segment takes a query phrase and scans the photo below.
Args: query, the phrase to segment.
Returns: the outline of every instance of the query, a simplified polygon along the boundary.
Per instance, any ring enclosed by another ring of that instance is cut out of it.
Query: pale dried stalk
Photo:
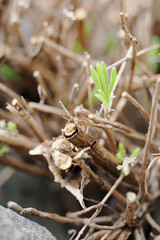
[[[142,168],[142,177],[141,181],[142,189],[142,195],[145,191],[145,177],[148,164],[148,155],[151,143],[154,127],[155,122],[156,118],[157,106],[159,96],[160,88],[160,78],[158,78],[157,83],[155,87],[155,91],[154,95],[152,108],[151,111],[150,120],[149,124],[147,137],[146,139],[146,143],[144,149],[143,161]]]
[[[131,42],[132,48],[132,61],[130,77],[128,85],[128,90],[130,93],[131,89],[132,81],[134,73],[136,60],[136,53],[137,45],[137,41],[136,37],[131,34],[128,29],[126,25],[125,19],[124,17],[124,13],[122,13],[124,12],[120,13],[120,16],[122,28]]]
[[[139,104],[131,95],[126,92],[123,92],[122,95],[122,97],[126,98],[126,99],[136,107],[144,114],[147,119],[150,119],[150,114],[142,107],[143,106]],[[160,124],[157,122],[155,123],[158,129],[160,130]]]
[[[147,222],[151,225],[149,226],[153,226],[151,227],[153,228],[158,232],[160,233],[160,227],[151,216],[150,213],[148,213],[146,214],[146,218]]]
[[[40,168],[33,165],[24,163],[25,162],[15,160],[15,159],[8,156],[0,156],[0,163],[14,168],[25,172],[31,173],[31,174],[46,178],[49,178],[49,172],[45,171],[47,170],[40,169]]]
[[[23,103],[22,100],[22,98],[15,92],[6,86],[4,84],[0,83],[0,91],[1,91],[7,95],[12,99],[14,99],[14,98],[18,100],[21,104]]]
[[[42,112],[49,113],[53,115],[55,115],[61,117],[66,116],[65,112],[61,109],[57,107],[52,106],[44,104],[37,103],[33,102],[29,102],[28,104],[31,109],[34,109]]]
[[[81,64],[83,64],[84,61],[85,63],[85,57],[74,53],[74,52],[68,49],[63,46],[58,44],[51,40],[42,36],[38,37],[34,37],[34,43],[37,44],[38,42],[42,42],[46,44],[46,45],[50,47],[54,50],[55,50],[60,54],[63,56],[69,57],[70,58]],[[160,44],[156,44],[158,45],[151,46],[139,51],[136,55],[137,57],[142,55],[146,53],[155,49],[156,49],[160,48]],[[117,66],[123,63],[124,62],[132,59],[132,56],[127,56],[129,57],[125,57],[111,65],[107,67],[107,70],[112,69],[112,68]],[[91,64],[95,66],[100,61],[91,59]]]
[[[12,106],[9,104],[8,103],[7,109],[13,113],[14,115],[18,115],[19,116],[28,124],[40,141],[44,141],[46,138],[45,134],[43,132],[37,124],[35,120],[30,114],[29,112],[25,110],[21,104],[19,103],[17,99],[13,99],[12,104],[14,106]]]
[[[106,119],[102,118],[99,117],[93,114],[86,109],[80,106],[79,106],[74,109],[75,114],[76,114],[84,116],[93,121],[97,124],[96,125],[92,123],[88,122],[85,124],[83,121],[83,124],[92,126],[95,127],[106,128],[110,128],[114,131],[118,132],[122,134],[130,137],[133,138],[140,140],[144,142],[146,141],[146,137],[142,134],[121,123],[117,122],[110,121]],[[158,145],[154,140],[152,143],[152,147],[157,150],[159,146]],[[77,121],[80,123],[81,123],[81,120]]]
[[[108,192],[111,188],[111,185],[105,180],[97,175],[91,170],[89,166],[86,165],[82,159],[74,159],[74,160],[83,170],[84,171],[98,184],[104,189],[106,189]],[[124,205],[126,202],[126,200],[124,196],[116,190],[113,193],[113,195],[120,203]]]
[[[37,143],[33,140],[32,139],[19,134],[12,133],[6,130],[0,129],[0,142],[1,142],[14,147],[20,147],[27,150],[27,151],[32,149],[36,147],[37,145]]]
[[[109,199],[113,192],[119,185],[123,179],[123,177],[121,174],[119,177],[112,187],[106,195],[99,204],[95,205],[97,209],[96,210],[95,212],[88,221],[83,227],[80,231],[75,239],[75,240],[79,240],[81,236],[87,227],[96,216],[99,215],[99,214],[101,211],[106,201]],[[123,223],[119,225],[121,226],[120,228],[126,224]]]
[[[79,224],[84,224],[88,222],[88,218],[76,218],[64,217],[54,213],[51,213],[40,211],[36,209],[31,207],[27,208],[23,208],[15,202],[9,201],[7,205],[8,205],[8,207],[13,209],[20,213],[21,214],[26,214],[28,213],[33,215],[36,216],[52,220],[58,222],[62,223]],[[98,225],[94,223],[90,223],[89,226],[98,230],[115,230],[123,227],[125,225],[120,224],[119,226],[106,226]]]

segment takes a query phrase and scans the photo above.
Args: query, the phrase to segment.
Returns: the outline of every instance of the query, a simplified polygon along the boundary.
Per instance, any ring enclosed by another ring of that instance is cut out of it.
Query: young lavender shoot
[[[117,154],[116,153],[117,160],[119,164],[117,167],[117,169],[121,171],[122,175],[126,176],[130,174],[130,165],[133,166],[134,164],[134,162],[138,155],[140,151],[140,148],[136,148],[130,156],[127,156],[126,154],[126,150],[124,146],[121,142],[119,142],[118,147],[119,150]]]
[[[108,73],[104,62],[102,60],[101,64],[97,64],[97,73],[96,71],[92,65],[90,65],[90,72],[98,92],[98,94],[96,93],[95,95],[104,105],[106,109],[106,117],[111,108],[112,102],[112,101],[115,97],[113,94],[113,89],[116,79],[116,68],[114,67],[112,68],[110,80],[109,79]]]

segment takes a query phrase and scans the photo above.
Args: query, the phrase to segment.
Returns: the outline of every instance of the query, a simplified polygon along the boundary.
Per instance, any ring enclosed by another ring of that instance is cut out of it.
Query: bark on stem
[[[117,172],[118,175],[118,171],[116,169],[117,164],[117,160],[115,156],[97,142],[95,138],[89,135],[81,129],[78,125],[79,124],[71,123],[67,123],[63,131],[65,138],[69,140],[69,142],[73,143],[75,146],[83,148],[90,147],[89,153],[93,158],[96,163],[107,170],[111,171],[114,175]]]

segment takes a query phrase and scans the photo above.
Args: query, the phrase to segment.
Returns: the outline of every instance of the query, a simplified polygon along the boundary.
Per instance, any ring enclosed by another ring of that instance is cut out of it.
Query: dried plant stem
[[[29,102],[28,104],[31,109],[34,109],[42,112],[49,113],[53,115],[55,115],[61,117],[65,116],[65,112],[61,109],[57,107],[52,106],[44,104],[32,102]]]
[[[150,213],[147,213],[146,215],[146,219],[147,221],[150,225],[151,226],[158,232],[160,233],[160,227],[151,216]]]
[[[75,240],[79,240],[85,230],[91,222],[101,211],[104,205],[109,198],[112,194],[113,192],[119,185],[123,179],[123,177],[121,174],[119,177],[112,187],[106,195],[99,204],[96,205],[96,209],[97,208],[95,212],[88,221],[79,232],[76,238],[75,239]],[[124,223],[121,224],[124,226]]]
[[[34,37],[34,43],[42,42],[47,46],[54,50],[56,50],[59,54],[63,56],[68,57],[81,64],[84,62],[85,58],[85,57],[79,55],[73,52],[72,50],[68,49],[65,47],[53,41],[48,38],[41,36],[39,37]]]
[[[21,117],[28,125],[33,131],[37,137],[40,141],[44,141],[46,138],[45,134],[43,132],[37,124],[35,120],[28,111],[26,111],[23,107],[17,100],[18,99],[13,99],[12,104],[13,105],[8,104],[7,109],[15,115],[17,115]]]
[[[18,161],[13,158],[12,158],[8,156],[0,156],[0,163],[14,168],[25,172],[31,173],[31,174],[46,178],[49,178],[49,172],[48,172],[45,170],[39,168],[33,165],[24,163],[25,162]]]
[[[22,98],[15,92],[2,83],[0,83],[0,91],[1,91],[11,98],[11,99],[15,99],[13,98],[17,99],[21,104],[22,102]]]
[[[76,218],[64,217],[54,213],[43,212],[31,207],[27,208],[23,208],[15,202],[9,201],[7,205],[8,205],[8,207],[13,209],[20,213],[21,214],[26,214],[28,213],[33,215],[36,216],[43,218],[49,219],[54,221],[62,223],[79,224],[85,224],[88,222],[88,218]],[[115,230],[123,227],[124,225],[125,224],[121,224],[118,226],[104,226],[93,223],[90,223],[89,226],[98,230]]]
[[[125,98],[136,107],[144,114],[147,119],[150,119],[150,114],[142,107],[143,106],[139,104],[131,95],[126,92],[123,92],[121,96]]]
[[[156,49],[160,48],[160,44],[156,44],[156,45],[145,48],[137,52],[136,57],[138,57],[146,53],[155,49]],[[120,65],[124,62],[128,61],[132,59],[132,56],[127,56],[129,57],[125,57],[123,58],[111,65],[106,68],[108,70],[112,69],[112,68]]]
[[[47,38],[41,36],[39,37],[34,37],[34,43],[43,42],[48,46],[55,50],[60,54],[63,56],[69,57],[70,58],[81,64],[83,64],[84,61],[85,63],[85,57],[80,55],[76,54],[72,51],[59,44],[58,44]],[[156,49],[160,48],[160,44],[158,44],[153,46],[145,48],[145,49],[138,51],[136,55],[137,57],[142,55],[154,49]],[[112,69],[112,68],[117,66],[123,63],[124,62],[132,59],[132,56],[127,56],[129,57],[125,57],[111,65],[107,67],[107,70]],[[91,63],[94,67],[100,61],[91,59]]]
[[[93,137],[89,135],[84,131],[82,131],[79,125],[74,123],[67,123],[63,131],[63,133],[66,139],[70,142],[74,144],[75,146],[84,148],[89,147],[92,149],[87,152],[93,157],[93,158],[96,163],[104,168],[109,170],[113,172],[113,174],[116,174],[117,170],[116,172],[117,161],[116,157],[106,149],[99,144],[94,137]]]
[[[140,140],[144,142],[146,141],[146,137],[142,134],[127,126],[118,122],[114,122],[103,118],[101,118],[93,114],[87,110],[80,106],[79,106],[74,109],[75,114],[76,114],[84,116],[91,120],[95,122],[96,124],[89,122],[85,123],[85,122],[80,120],[78,121],[80,125],[82,122],[82,124],[89,125],[94,127],[107,128],[120,133],[124,135],[128,136],[132,138]],[[158,145],[156,142],[152,141],[152,147],[154,147],[154,149],[158,149]]]
[[[126,92],[123,92],[122,95],[122,97],[126,98],[126,99],[136,107],[144,114],[147,119],[150,119],[150,114],[142,107],[143,106],[139,104],[131,95]],[[155,123],[158,129],[160,130],[160,124],[157,122]]]
[[[36,147],[37,145],[37,143],[33,140],[32,139],[19,134],[15,134],[10,132],[9,131],[0,129],[0,142],[1,142],[14,147],[20,147],[27,150],[27,151],[32,149]]]
[[[122,28],[131,42],[132,48],[132,57],[131,70],[130,77],[128,85],[128,90],[130,93],[131,89],[132,81],[134,73],[135,66],[136,60],[136,53],[137,45],[137,41],[136,37],[131,34],[128,29],[126,25],[125,19],[124,17],[124,13],[122,13],[124,12],[120,13],[120,16]]]
[[[153,100],[153,104],[152,106],[150,120],[149,124],[147,137],[146,139],[146,143],[144,149],[143,161],[142,168],[142,177],[141,181],[142,189],[142,195],[145,191],[145,177],[148,164],[148,155],[151,142],[154,128],[155,120],[156,119],[157,105],[159,96],[160,88],[160,78],[158,78],[157,83],[155,87],[155,91]]]
[[[111,189],[111,185],[105,180],[97,175],[91,170],[89,166],[86,165],[82,159],[74,159],[75,161],[83,170],[84,171],[98,184],[104,189],[108,191]],[[126,204],[126,200],[124,196],[122,194],[115,190],[113,193],[113,195],[120,203],[121,204]]]
[[[137,205],[137,198],[136,194],[132,192],[129,192],[126,194],[127,198],[127,203],[126,214],[125,218],[127,223],[129,227],[133,227],[135,223],[134,216]]]

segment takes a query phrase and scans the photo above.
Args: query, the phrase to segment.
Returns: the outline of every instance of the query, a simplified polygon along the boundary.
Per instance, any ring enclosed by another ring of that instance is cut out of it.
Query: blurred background
[[[45,103],[58,108],[60,99],[71,112],[76,105],[83,104],[86,108],[90,108],[87,95],[87,90],[86,51],[90,56],[89,62],[104,61],[107,67],[125,56],[130,44],[126,39],[120,25],[120,12],[124,12],[127,16],[127,26],[130,32],[137,38],[139,50],[155,44],[160,43],[160,19],[159,14],[160,4],[160,0],[137,0],[133,1],[111,0],[48,0],[44,1],[40,0],[0,0],[0,82],[7,87],[25,98],[27,102]],[[72,211],[80,209],[78,202],[65,189],[61,189],[60,185],[49,180],[16,170],[4,164],[0,166],[0,204],[6,207],[7,202],[11,200],[16,202],[25,207],[31,206],[43,211],[57,213],[63,215],[68,211]],[[140,81],[142,76],[152,77],[156,73],[160,72],[159,60],[157,58],[159,50],[155,50],[141,56],[137,61],[136,66],[135,73],[133,81]],[[36,118],[41,128],[45,133],[47,140],[60,135],[66,121],[58,114],[50,114],[37,111]],[[19,133],[27,137],[36,138],[28,128],[21,118],[13,115],[6,110],[6,104],[12,102],[11,95],[6,94],[1,85],[0,90],[0,120],[13,121],[16,125]],[[51,221],[30,216],[26,216],[31,219],[45,226],[59,239],[69,239],[67,232],[70,227],[65,224],[59,224]],[[28,153],[24,153],[22,149],[20,150],[11,147],[10,150],[0,152],[0,160],[6,152],[10,158],[14,158],[25,163],[34,164]],[[86,196],[99,200],[103,197],[103,192],[99,193],[98,186],[94,186],[94,193],[91,182],[86,191]],[[150,92],[143,93],[143,89],[136,93],[136,97],[145,108],[149,111],[149,103],[150,97],[147,97]],[[145,121],[138,122],[140,118],[137,114],[137,121],[133,123],[135,129],[145,132],[147,128]],[[101,105],[94,96],[94,91],[92,91],[92,99],[94,111]],[[129,76],[130,65],[128,64],[123,74],[124,82],[126,82]],[[72,96],[73,88],[77,82],[79,90],[75,97]],[[132,119],[132,113],[128,111],[128,120]],[[5,146],[0,146],[2,150]],[[48,167],[44,164],[45,169]]]

